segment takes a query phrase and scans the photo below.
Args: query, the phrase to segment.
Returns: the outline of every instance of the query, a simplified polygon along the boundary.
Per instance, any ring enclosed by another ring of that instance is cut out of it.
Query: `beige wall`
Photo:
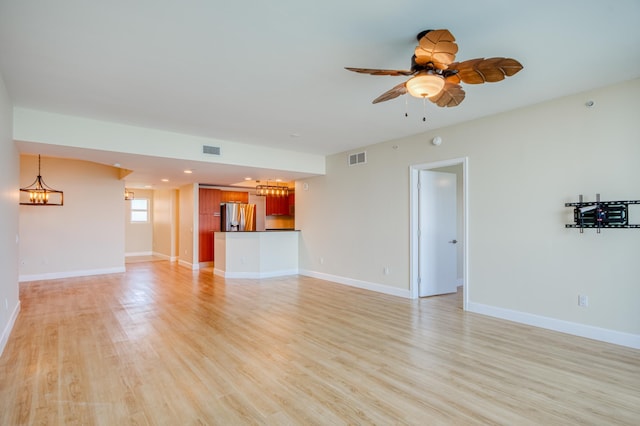
[[[135,255],[152,254],[153,248],[154,192],[153,190],[135,189],[133,191],[136,199],[147,199],[149,208],[149,221],[145,223],[140,222],[132,223],[130,219],[131,209],[131,202],[125,201],[124,217],[125,229],[125,256]]]
[[[18,221],[19,155],[12,138],[12,104],[7,92],[1,74],[0,77],[0,355],[5,346],[19,310],[18,263]]]
[[[171,260],[177,260],[178,256],[178,229],[179,225],[178,208],[178,190],[153,190],[153,253],[159,255],[169,258]]]
[[[196,183],[192,185],[186,185],[179,188],[179,234],[178,238],[179,242],[179,262],[184,265],[193,269],[198,269],[199,265],[197,258],[198,254],[197,249],[197,237],[198,216],[194,213],[198,211],[197,196],[199,187]]]
[[[584,194],[589,201],[599,192],[604,200],[640,199],[640,177],[637,164],[640,157],[640,79],[406,138],[366,147],[368,164],[348,167],[345,152],[327,158],[327,175],[298,182],[296,189],[296,224],[301,229],[300,268],[306,273],[340,278],[348,281],[405,293],[409,288],[409,165],[468,157],[469,201],[469,308],[475,311],[573,330],[596,332],[601,329],[640,343],[640,316],[636,305],[640,297],[640,261],[640,229],[605,229],[600,235],[589,229],[582,234],[563,225],[572,221],[572,210],[563,206],[565,202],[577,201],[578,194]],[[578,294],[589,295],[589,308],[577,307]],[[436,134],[442,137],[444,143],[437,148],[429,143]],[[595,107],[588,108],[583,104],[590,99],[595,100]],[[631,215],[632,222],[640,223],[640,214]],[[390,267],[391,274],[383,275],[384,266]]]
[[[19,231],[20,235],[19,266],[20,280],[29,280],[124,271],[124,206],[123,185],[119,178],[117,168],[89,162],[48,157],[42,157],[42,176],[49,186],[64,191],[64,206],[56,207],[20,206]],[[30,185],[37,174],[37,156],[21,155],[20,160],[20,186]]]

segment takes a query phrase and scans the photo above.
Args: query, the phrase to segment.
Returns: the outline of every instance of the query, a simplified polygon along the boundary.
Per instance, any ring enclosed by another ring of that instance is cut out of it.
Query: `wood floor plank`
[[[459,294],[412,301],[301,276],[255,280],[227,280],[213,276],[210,268],[195,272],[168,261],[127,263],[127,273],[23,283],[20,290],[21,311],[0,361],[0,425],[176,425],[276,425],[397,424],[638,425],[640,417],[640,351],[464,312]]]

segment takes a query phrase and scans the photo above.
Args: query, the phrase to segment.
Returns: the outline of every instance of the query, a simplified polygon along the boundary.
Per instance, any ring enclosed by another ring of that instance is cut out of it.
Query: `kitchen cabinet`
[[[221,194],[222,191],[218,189],[200,188],[199,191],[199,214],[212,214],[220,212]]]
[[[199,252],[199,262],[212,262],[214,259],[214,232],[220,231],[220,211],[221,195],[222,191],[218,189],[199,188],[199,230],[198,234]]]
[[[199,251],[199,262],[213,262],[214,258],[214,232],[220,231],[220,203],[233,202],[248,203],[248,192],[238,191],[226,191],[218,189],[206,188],[199,188],[199,231],[198,235]]]
[[[267,216],[278,216],[289,215],[289,197],[280,197],[273,195],[266,195],[266,210]]]
[[[294,201],[294,194],[290,194],[289,196],[278,196],[266,195],[266,216],[279,215],[292,215],[293,210],[291,208]]]
[[[248,192],[238,191],[221,191],[221,197],[220,202],[224,203],[231,202],[248,203]],[[219,204],[218,207],[219,210]]]

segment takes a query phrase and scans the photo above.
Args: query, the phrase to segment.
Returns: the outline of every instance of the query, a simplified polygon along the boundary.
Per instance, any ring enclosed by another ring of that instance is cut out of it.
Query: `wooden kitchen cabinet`
[[[248,192],[238,191],[221,191],[221,198],[220,202],[224,203],[231,202],[248,203]]]
[[[213,262],[214,258],[214,232],[220,232],[220,204],[228,202],[248,203],[248,192],[238,191],[226,191],[218,189],[206,188],[199,188],[199,230],[198,235],[199,241],[199,262]]]
[[[218,189],[200,188],[199,191],[199,214],[212,214],[220,212],[221,194],[222,191]]]
[[[220,211],[221,195],[222,191],[218,189],[199,188],[199,230],[198,234],[199,242],[199,262],[212,262],[214,258],[214,232],[220,231]]]
[[[295,214],[295,192],[290,192],[288,196],[288,203],[289,215],[294,216]]]
[[[266,195],[266,216],[279,215],[290,215],[290,203],[289,201],[290,197],[284,196],[276,196]]]

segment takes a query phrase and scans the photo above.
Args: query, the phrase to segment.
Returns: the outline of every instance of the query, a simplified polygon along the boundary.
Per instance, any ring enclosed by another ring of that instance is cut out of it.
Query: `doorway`
[[[455,291],[455,287],[462,286],[463,296],[463,309],[467,309],[469,289],[468,270],[468,195],[467,187],[468,160],[467,157],[410,166],[410,293],[412,298],[417,298],[423,295],[443,294]],[[454,175],[457,180],[454,192],[456,200],[452,208],[442,196],[442,188],[452,184],[447,178]],[[447,217],[455,217],[455,231],[440,232],[446,226]],[[455,274],[453,290],[451,290],[451,273]],[[453,257],[455,271],[451,271],[451,257]],[[437,268],[449,268],[441,272]]]

